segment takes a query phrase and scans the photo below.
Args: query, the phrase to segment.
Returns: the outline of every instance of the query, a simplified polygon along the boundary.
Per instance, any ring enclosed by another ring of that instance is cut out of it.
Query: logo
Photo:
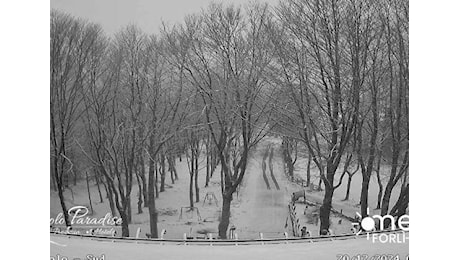
[[[353,222],[352,225],[354,229],[358,229],[356,235],[360,235],[363,231],[367,233],[367,239],[372,241],[373,243],[377,242],[384,243],[405,243],[409,238],[408,231],[409,233],[409,215],[403,215],[396,219],[394,216],[390,215],[380,216],[382,215],[373,215],[372,218],[369,214],[369,208],[367,208],[367,216],[363,218],[360,213],[356,212],[357,217],[358,215],[359,222]],[[400,231],[393,233],[374,233],[373,232],[371,236],[369,233],[377,230],[381,230]],[[389,228],[385,228],[385,225],[389,225]]]
[[[59,213],[55,218],[50,218],[50,228],[52,232],[70,234],[80,234],[103,235],[107,235],[112,236],[116,234],[116,230],[114,228],[122,224],[122,219],[117,217],[112,216],[111,213],[107,213],[104,217],[100,218],[90,217],[88,215],[90,212],[88,208],[84,206],[74,206],[68,210],[69,220],[71,226],[65,228],[65,222],[63,214]]]

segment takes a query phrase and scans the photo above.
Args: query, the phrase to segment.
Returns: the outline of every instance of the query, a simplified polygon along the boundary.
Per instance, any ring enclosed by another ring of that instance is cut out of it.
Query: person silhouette
[[[307,230],[306,226],[303,226],[301,230],[301,237],[306,237],[307,235],[307,231],[309,233]]]

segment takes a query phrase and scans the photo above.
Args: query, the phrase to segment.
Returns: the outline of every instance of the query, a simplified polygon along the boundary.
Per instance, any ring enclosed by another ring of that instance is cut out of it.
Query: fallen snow
[[[159,259],[163,260],[172,259],[197,259],[201,260],[212,259],[217,259],[221,260],[230,259],[251,259],[256,260],[261,259],[265,260],[270,259],[288,259],[290,260],[301,259],[323,260],[338,259],[338,255],[348,255],[350,258],[357,255],[361,255],[361,259],[372,259],[371,256],[378,255],[398,255],[400,260],[404,260],[409,253],[409,243],[373,243],[365,237],[361,237],[354,239],[327,241],[308,243],[257,245],[224,246],[194,245],[176,245],[164,244],[166,245],[136,243],[92,241],[86,238],[71,238],[59,235],[50,235],[50,249],[51,259],[55,259],[59,256],[61,260],[65,257],[72,259],[76,258],[87,259],[88,254],[100,258],[103,254],[105,260],[128,260]],[[379,257],[378,259],[396,259],[395,258],[386,258]],[[369,257],[363,258],[364,253]]]

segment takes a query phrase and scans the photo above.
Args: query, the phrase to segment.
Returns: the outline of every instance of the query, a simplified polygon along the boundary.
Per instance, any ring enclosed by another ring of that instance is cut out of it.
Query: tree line
[[[382,213],[401,215],[406,211],[408,202],[408,0],[383,0],[378,2],[367,0],[288,0],[272,6],[255,2],[242,6],[213,3],[201,12],[186,16],[183,22],[172,25],[163,25],[159,33],[148,35],[135,26],[128,26],[111,36],[106,35],[100,26],[55,10],[51,11],[50,56],[50,145],[51,182],[59,197],[66,224],[70,225],[64,195],[72,175],[76,183],[78,172],[89,172],[97,184],[101,203],[103,199],[100,186],[104,190],[112,212],[123,219],[122,236],[128,236],[132,213],[131,204],[133,185],[138,185],[138,214],[148,207],[151,237],[158,237],[155,199],[165,190],[165,180],[169,170],[172,184],[178,177],[175,167],[176,158],[187,161],[190,177],[190,206],[199,201],[198,159],[202,154],[206,160],[206,186],[219,164],[222,198],[222,207],[218,237],[226,239],[233,196],[245,175],[250,154],[259,141],[269,133],[282,135],[285,157],[291,158],[290,173],[297,156],[294,147],[301,144],[307,147],[309,162],[317,166],[325,191],[324,200],[320,211],[321,229],[329,229],[329,218],[334,190],[341,184],[345,173],[349,173],[349,184],[355,171],[347,168],[360,168],[362,174],[361,211],[366,216],[368,187],[371,174],[379,171],[382,160],[391,165],[391,173],[385,189],[379,179]],[[405,182],[396,208],[389,210],[392,189],[401,178]],[[338,184],[335,177],[341,165],[345,165]]]

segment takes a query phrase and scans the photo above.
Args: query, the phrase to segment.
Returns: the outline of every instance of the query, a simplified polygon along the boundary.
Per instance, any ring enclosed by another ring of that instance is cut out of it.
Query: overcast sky
[[[153,33],[158,32],[162,20],[169,23],[180,22],[186,14],[198,12],[209,4],[213,0],[51,0],[51,8],[64,11],[78,17],[84,18],[101,25],[107,34],[112,34],[128,24],[137,24],[145,33]],[[224,0],[222,2],[240,4],[248,3],[248,0]],[[273,5],[279,0],[258,0],[261,2],[267,2]]]

